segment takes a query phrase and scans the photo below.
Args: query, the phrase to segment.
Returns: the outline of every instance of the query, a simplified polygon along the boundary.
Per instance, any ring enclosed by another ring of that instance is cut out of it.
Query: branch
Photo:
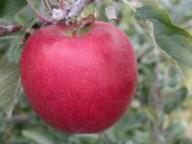
[[[153,89],[153,93],[154,103],[156,110],[157,111],[159,120],[154,125],[154,133],[155,143],[158,144],[162,144],[161,136],[162,134],[162,122],[161,117],[163,116],[161,96],[160,79],[159,80],[160,64],[160,56],[159,52],[160,52],[158,48],[156,47],[155,46],[156,61],[155,68],[156,78],[155,76],[155,81]]]
[[[156,122],[153,126],[154,130],[154,136],[155,144],[163,144],[165,143],[163,139],[162,140],[163,130],[164,115],[162,102],[161,95],[161,88],[159,74],[160,76],[160,51],[155,43],[154,42],[155,47],[154,51],[156,56],[155,73],[156,74],[155,79],[155,83],[153,84],[152,93],[154,101],[154,105],[158,116],[158,120]]]
[[[14,25],[6,26],[0,25],[0,37],[13,33],[18,32],[22,29],[23,26],[19,25]]]
[[[28,123],[30,121],[30,117],[26,116],[28,115],[20,114],[16,114],[18,115],[14,115],[9,119],[8,120],[9,122],[20,123]]]
[[[81,13],[87,5],[88,5],[93,2],[95,1],[93,0],[77,0],[72,6],[70,11],[69,12],[67,17],[69,18],[72,17],[76,17],[81,14]]]
[[[68,13],[66,17],[66,19],[73,17],[75,17],[79,16],[84,9],[86,7],[91,3],[95,1],[96,0],[76,0],[76,1],[70,8],[69,10],[67,7]],[[13,33],[20,31],[22,28],[22,26],[20,25],[16,25],[4,26],[0,25],[0,37]],[[39,18],[42,22],[47,23],[53,23],[53,20],[51,19],[46,18],[37,11],[33,4],[31,0],[26,0],[27,2]],[[52,10],[51,5],[49,0],[43,0],[44,3],[48,10]],[[64,9],[65,8],[65,4],[64,0],[58,0],[60,8],[60,9]],[[89,20],[92,21],[94,20],[88,19],[88,22],[85,21],[85,23],[89,23]]]

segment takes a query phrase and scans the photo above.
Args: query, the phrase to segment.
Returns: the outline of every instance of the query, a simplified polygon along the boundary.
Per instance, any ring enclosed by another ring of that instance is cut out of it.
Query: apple
[[[71,30],[70,26],[65,26],[61,24],[47,26],[40,29],[30,36],[23,50],[21,60],[21,72],[23,87],[30,103],[39,116],[47,123],[54,128],[69,133],[95,133],[100,132],[112,126],[121,117],[128,107],[135,92],[137,80],[137,64],[135,55],[131,44],[126,35],[114,25],[109,23],[101,22],[97,21],[89,26],[88,31],[83,34],[75,36],[69,36],[68,34]]]

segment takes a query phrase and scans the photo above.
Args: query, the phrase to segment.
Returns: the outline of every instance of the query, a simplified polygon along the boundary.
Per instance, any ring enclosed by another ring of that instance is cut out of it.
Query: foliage
[[[192,87],[192,82],[191,78],[192,72],[191,66],[192,60],[192,35],[183,29],[173,24],[171,20],[164,9],[161,8],[148,5],[141,8],[138,8],[137,11],[136,16],[140,19],[149,20],[153,22],[154,28],[154,34],[155,40],[160,47],[176,61],[184,75],[186,83],[190,89],[191,85]]]
[[[139,76],[137,92],[131,106],[123,117],[116,125],[105,132],[99,134],[87,135],[71,135],[56,131],[46,125],[31,109],[25,97],[20,84],[19,73],[19,61],[22,50],[23,44],[22,40],[26,37],[25,33],[31,29],[37,21],[36,17],[28,5],[25,0],[0,0],[0,24],[22,24],[24,27],[21,32],[4,37],[0,37],[0,92],[0,107],[2,110],[0,113],[0,143],[5,144],[13,143],[16,144],[62,144],[66,143],[73,144],[161,144],[190,144],[192,141],[190,136],[192,132],[191,117],[192,99],[190,91],[186,88],[179,75],[178,66],[185,77],[189,87],[191,87],[192,40],[190,32],[192,29],[191,19],[192,15],[191,10],[192,0],[159,0],[159,2],[154,0],[142,0],[143,7],[137,9],[135,14],[130,6],[130,2],[128,6],[120,2],[115,5],[108,1],[107,2],[110,6],[105,7],[105,2],[97,7],[98,19],[106,21],[114,22],[120,28],[126,32],[133,44],[138,57],[139,67]],[[42,10],[44,8],[38,0],[34,0],[38,9]],[[94,11],[94,4],[86,9],[86,14]],[[10,117],[12,110],[15,107],[12,117]],[[4,111],[9,117],[5,118]],[[115,6],[116,14],[114,12],[113,4]],[[107,10],[107,16],[103,14]],[[113,20],[117,16],[118,20]],[[160,47],[163,52],[159,51]]]

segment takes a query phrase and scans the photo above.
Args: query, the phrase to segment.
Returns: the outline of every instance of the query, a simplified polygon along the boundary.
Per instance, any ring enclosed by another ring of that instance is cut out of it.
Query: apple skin
[[[120,30],[111,24],[103,22],[95,22],[86,34],[79,36],[67,36],[66,32],[71,29],[61,25],[53,25],[42,28],[30,36],[24,48],[21,59],[21,71],[23,87],[31,105],[40,117],[47,123],[54,128],[69,133],[98,133],[110,127],[123,115],[130,103],[135,91],[137,79],[137,64],[135,55],[132,47],[126,35]]]

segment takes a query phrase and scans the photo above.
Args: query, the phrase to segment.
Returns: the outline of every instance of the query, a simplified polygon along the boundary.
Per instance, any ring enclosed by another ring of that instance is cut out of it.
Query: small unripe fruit
[[[22,80],[25,92],[33,108],[42,119],[54,128],[70,133],[94,133],[103,131],[113,125],[122,115],[126,110],[129,105],[136,88],[137,74],[137,67],[136,58],[131,45],[126,35],[112,24],[101,22],[96,22],[91,25],[87,33],[79,36],[69,36],[66,34],[71,29],[61,25],[53,25],[42,28],[30,36],[25,46],[22,54],[21,63]]]

